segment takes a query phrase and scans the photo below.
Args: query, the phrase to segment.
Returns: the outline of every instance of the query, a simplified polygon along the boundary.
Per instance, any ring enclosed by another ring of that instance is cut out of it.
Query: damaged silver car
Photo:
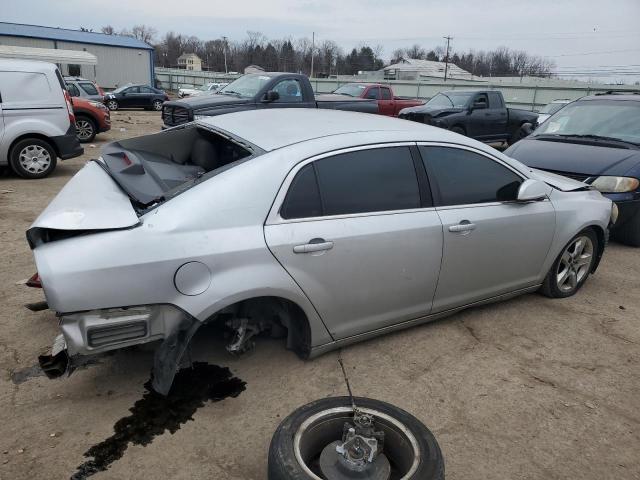
[[[49,375],[61,374],[82,357],[157,340],[153,386],[166,394],[190,339],[203,323],[220,322],[233,332],[227,350],[237,354],[250,347],[253,337],[266,332],[286,336],[286,345],[304,359],[355,341],[443,317],[468,307],[537,290],[553,298],[573,295],[597,267],[606,244],[608,226],[615,216],[611,201],[584,183],[531,169],[472,139],[440,129],[375,115],[300,109],[276,109],[229,114],[198,121],[151,135],[111,143],[72,178],[27,231],[48,305],[59,316],[61,333],[52,356],[43,357],[42,364]]]

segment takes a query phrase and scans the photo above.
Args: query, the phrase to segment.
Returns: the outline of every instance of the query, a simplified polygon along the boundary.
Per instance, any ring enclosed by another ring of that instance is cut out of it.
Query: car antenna
[[[355,416],[359,415],[359,410],[356,405],[350,385],[350,384],[344,365],[342,357],[342,349],[339,349],[338,355],[338,361],[342,370],[343,376],[345,381],[353,411]]]

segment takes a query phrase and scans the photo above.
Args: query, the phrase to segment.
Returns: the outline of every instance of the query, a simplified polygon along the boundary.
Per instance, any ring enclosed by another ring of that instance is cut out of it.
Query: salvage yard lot
[[[445,456],[447,479],[640,479],[640,250],[611,243],[595,276],[571,299],[553,300],[535,294],[488,306],[468,310],[447,319],[389,335],[343,349],[342,356],[355,394],[392,402],[415,415],[435,433]],[[70,177],[108,141],[159,131],[161,122],[158,112],[112,112],[113,131],[98,136],[94,149],[85,144],[85,156],[60,163],[52,177],[28,182],[7,174],[0,177],[0,238],[3,248],[0,330],[0,425],[0,479],[68,478],[85,459],[84,452],[113,434],[113,427],[142,396],[152,363],[152,352],[139,349],[119,352],[64,379],[52,381],[36,373],[37,356],[48,352],[57,330],[54,312],[31,312],[22,305],[43,299],[41,291],[15,284],[36,270],[23,232]],[[281,341],[260,339],[254,352],[242,358],[229,357],[216,333],[204,330],[197,336],[192,359],[230,368],[234,375],[246,383],[246,389],[237,397],[203,405],[175,434],[163,433],[146,446],[129,446],[123,457],[93,478],[266,479],[267,450],[272,433],[283,418],[300,405],[322,397],[347,394],[336,351],[305,363],[285,349]]]

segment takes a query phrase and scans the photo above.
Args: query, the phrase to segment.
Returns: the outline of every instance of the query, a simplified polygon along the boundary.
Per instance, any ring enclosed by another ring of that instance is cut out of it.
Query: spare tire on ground
[[[345,479],[406,480],[444,480],[444,460],[436,439],[426,426],[406,411],[385,402],[366,398],[354,397],[359,414],[355,422],[350,396],[321,399],[300,407],[288,416],[278,427],[271,441],[268,460],[268,480],[341,480]],[[336,445],[339,451],[346,451],[349,445],[356,448],[351,450],[352,455],[363,454],[359,464],[351,462],[353,456],[347,458],[346,454],[336,454]],[[369,429],[360,429],[360,417],[374,420]],[[377,452],[375,461],[371,461],[371,444],[375,452],[377,445],[383,447]],[[362,432],[371,433],[375,430],[372,436]]]

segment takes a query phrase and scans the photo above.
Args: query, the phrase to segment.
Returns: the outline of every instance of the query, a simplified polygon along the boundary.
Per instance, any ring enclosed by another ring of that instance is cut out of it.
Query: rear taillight
[[[34,274],[27,280],[26,285],[27,286],[35,288],[42,288],[42,284],[38,272]]]
[[[71,96],[67,90],[64,90],[64,95],[67,107],[69,118],[70,124],[75,127],[75,117],[73,109],[72,104]]]

